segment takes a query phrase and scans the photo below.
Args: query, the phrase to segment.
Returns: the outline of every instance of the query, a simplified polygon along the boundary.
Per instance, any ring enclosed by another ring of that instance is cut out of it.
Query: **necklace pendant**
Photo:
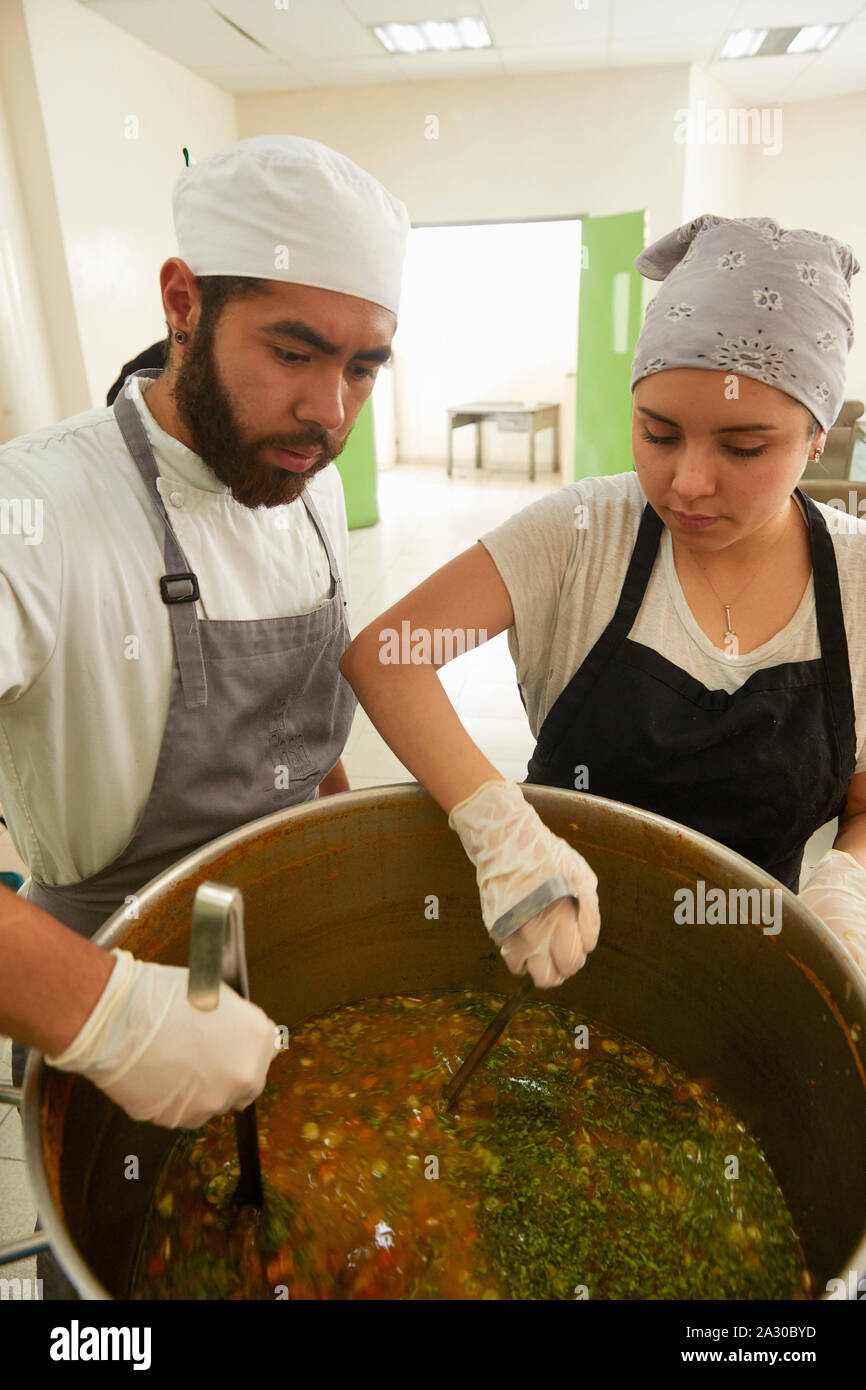
[[[725,639],[728,640],[732,639],[736,640],[736,634],[732,627],[732,624],[729,605],[723,604],[725,610],[726,616],[727,629],[725,633]]]

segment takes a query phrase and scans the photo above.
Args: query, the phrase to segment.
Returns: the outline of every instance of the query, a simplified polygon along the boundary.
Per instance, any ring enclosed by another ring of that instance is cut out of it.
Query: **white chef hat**
[[[280,134],[251,137],[227,146],[182,170],[171,196],[179,254],[196,276],[229,275],[278,280],[330,290],[369,300],[397,314],[409,221],[406,207],[360,166],[318,141]]]

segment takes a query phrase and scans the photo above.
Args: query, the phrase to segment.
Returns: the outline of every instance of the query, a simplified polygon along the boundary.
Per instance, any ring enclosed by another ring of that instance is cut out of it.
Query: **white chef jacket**
[[[160,598],[159,579],[164,573],[164,526],[118,428],[112,408],[87,411],[0,447],[0,800],[15,848],[35,878],[50,885],[78,882],[114,859],[128,842],[150,793],[169,705],[174,661],[169,611]],[[153,380],[133,377],[128,387],[144,424],[160,473],[158,486],[179,543],[200,585],[199,617],[221,620],[251,620],[290,616],[314,610],[330,597],[328,556],[302,501],[255,511],[239,504],[199,457],[158,425],[143,400]],[[348,532],[340,472],[331,464],[309,482],[310,493],[332,544],[348,596]]]

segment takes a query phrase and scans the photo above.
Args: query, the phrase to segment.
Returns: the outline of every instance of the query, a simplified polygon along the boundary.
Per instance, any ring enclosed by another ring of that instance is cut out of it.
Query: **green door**
[[[634,269],[633,261],[645,247],[645,213],[640,212],[582,219],[582,257],[579,296],[579,321],[574,478],[614,474],[633,469],[631,446],[631,403],[630,382],[632,359],[643,316],[645,278]]]
[[[376,524],[379,519],[377,500],[377,475],[371,402],[368,398],[362,408],[342,452],[335,461],[343,483],[346,505],[348,526],[350,530]]]

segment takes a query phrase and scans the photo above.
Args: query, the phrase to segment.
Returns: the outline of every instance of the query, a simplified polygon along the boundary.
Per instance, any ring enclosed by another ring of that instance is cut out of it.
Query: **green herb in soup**
[[[761,1151],[732,1113],[700,1085],[614,1031],[589,1022],[586,1049],[574,1014],[530,999],[472,1079],[454,1113],[445,1114],[440,1093],[502,1001],[494,996],[464,993],[435,997],[374,999],[336,1010],[301,1025],[273,1064],[258,1109],[266,1199],[263,1212],[231,1205],[237,1173],[233,1120],[228,1115],[181,1139],[161,1176],[140,1252],[133,1294],[135,1298],[538,1299],[783,1299],[808,1297],[811,1283],[785,1201]]]

